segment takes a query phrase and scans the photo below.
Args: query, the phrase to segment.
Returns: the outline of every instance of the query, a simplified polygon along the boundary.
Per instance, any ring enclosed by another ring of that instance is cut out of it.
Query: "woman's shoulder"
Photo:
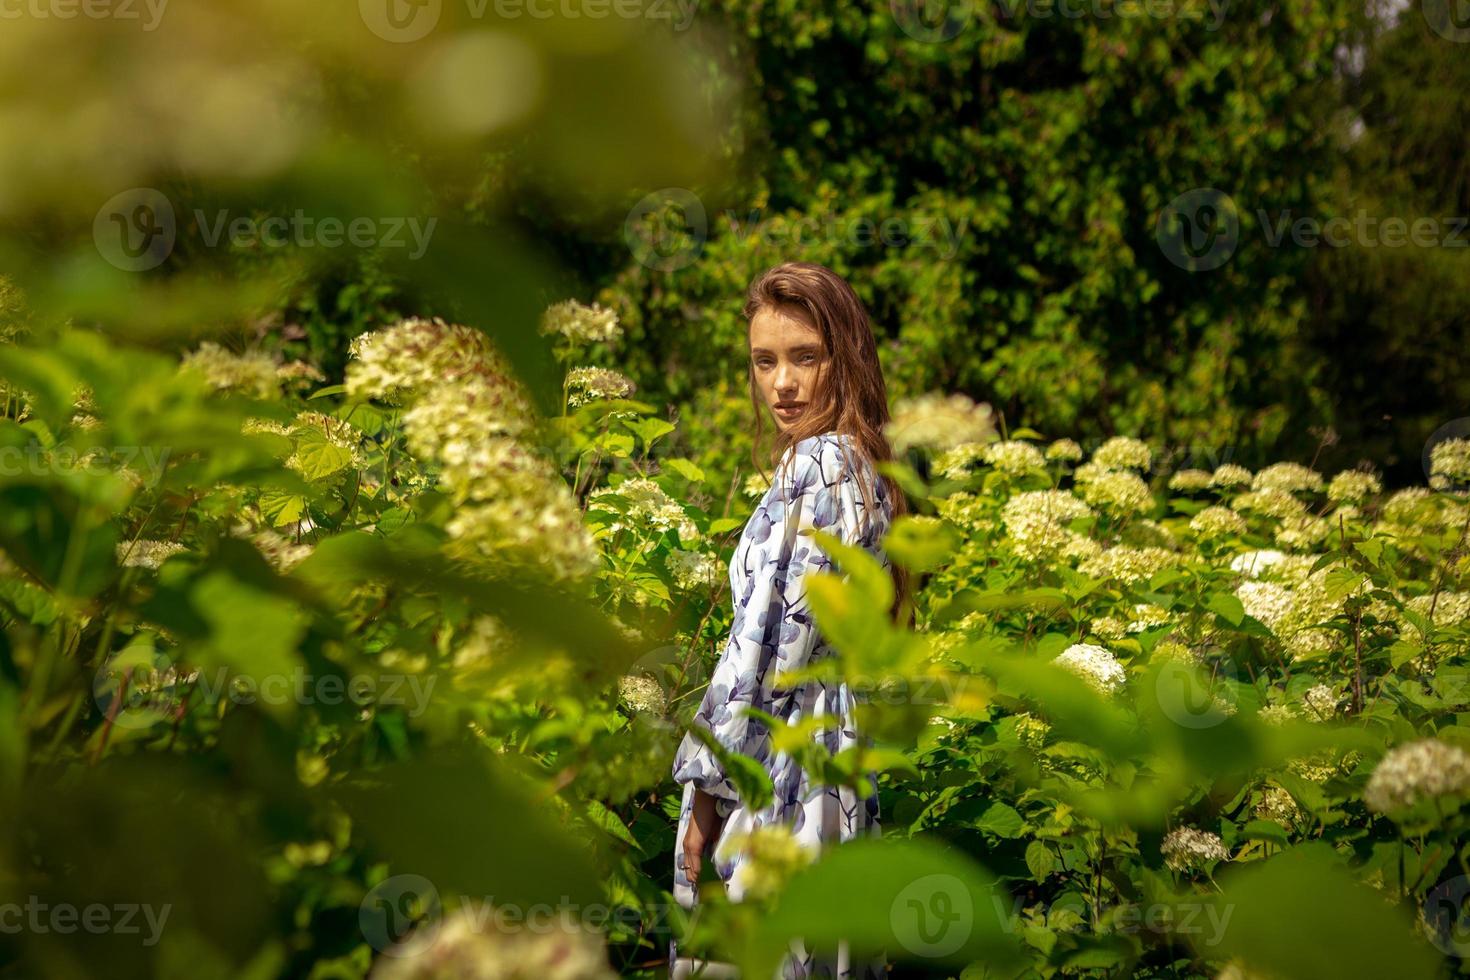
[[[788,448],[791,478],[798,487],[819,480],[823,485],[831,486],[844,480],[854,479],[858,471],[872,468],[859,443],[852,435],[834,430],[806,437]]]

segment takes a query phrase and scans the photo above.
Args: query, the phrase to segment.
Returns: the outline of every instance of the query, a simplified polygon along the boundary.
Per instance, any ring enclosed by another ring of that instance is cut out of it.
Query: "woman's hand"
[[[709,843],[717,837],[721,820],[716,813],[716,797],[696,787],[694,794],[691,817],[687,825],[682,845],[685,859],[686,875],[691,886],[697,885],[701,868],[703,854]]]

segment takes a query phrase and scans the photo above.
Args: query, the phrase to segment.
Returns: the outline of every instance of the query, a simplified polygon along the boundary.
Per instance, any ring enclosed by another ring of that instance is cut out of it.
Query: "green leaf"
[[[1025,822],[1017,810],[1003,802],[994,802],[975,822],[974,827],[1008,840],[1021,836],[1025,827]]]
[[[925,572],[937,568],[950,559],[958,543],[956,534],[949,524],[941,523],[934,525],[927,521],[916,521],[912,515],[902,515],[895,521],[883,541],[883,546],[888,556],[914,572]]]
[[[280,490],[268,489],[259,494],[258,504],[264,516],[270,521],[273,527],[283,527],[299,522],[305,515],[308,504],[307,498],[301,495]]]
[[[1429,978],[1437,975],[1437,956],[1417,934],[1412,920],[1401,908],[1385,902],[1380,893],[1358,882],[1326,843],[1310,841],[1257,864],[1223,871],[1219,876],[1223,891],[1215,900],[1220,914],[1230,916],[1215,945],[1207,947],[1199,937],[1193,937],[1200,954],[1212,959],[1235,956],[1268,974],[1286,977],[1329,976],[1339,980],[1365,980]]]
[[[1220,593],[1212,593],[1206,598],[1205,606],[1215,613],[1232,626],[1239,626],[1246,613],[1241,600],[1232,593]]]
[[[1057,869],[1057,858],[1050,846],[1042,841],[1036,840],[1028,844],[1025,854],[1025,861],[1034,879],[1038,882],[1042,882]]]
[[[354,458],[351,451],[332,442],[320,428],[308,427],[301,430],[295,437],[295,448],[296,470],[308,481],[320,481],[336,474],[353,464]]]
[[[663,466],[670,469],[692,482],[703,483],[706,478],[703,470],[691,461],[683,458],[670,458],[662,461]]]

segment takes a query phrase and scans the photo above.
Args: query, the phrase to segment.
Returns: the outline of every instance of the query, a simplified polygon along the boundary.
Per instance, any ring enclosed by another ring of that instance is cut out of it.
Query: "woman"
[[[692,723],[711,732],[724,748],[753,757],[765,766],[774,786],[774,802],[756,811],[744,806],[718,759],[694,734],[686,734],[674,759],[673,776],[684,788],[676,845],[674,893],[681,905],[692,909],[703,857],[715,839],[777,824],[787,826],[802,845],[816,851],[824,844],[880,833],[876,775],[868,774],[873,793],[861,800],[853,788],[816,785],[788,754],[772,752],[766,725],[742,716],[748,705],[791,723],[815,716],[839,716],[839,723],[818,735],[832,754],[857,744],[853,693],[845,683],[810,681],[778,689],[775,676],[835,654],[815,628],[805,595],[806,576],[829,569],[832,564],[810,535],[818,529],[871,551],[894,576],[896,597],[890,615],[908,617],[908,577],[884,556],[880,543],[893,518],[907,509],[898,485],[878,475],[873,462],[892,458],[882,430],[889,417],[886,392],[868,314],[849,285],[829,269],[809,263],[787,263],[766,271],[751,284],[743,312],[748,321],[750,391],[756,414],[755,444],[762,442],[764,411],[769,410],[778,429],[771,457],[777,463],[771,485],[748,521],[729,568],[735,614],[730,636]],[[844,946],[835,958],[815,959],[796,943],[782,970],[787,977],[824,976],[854,980],[881,975],[882,963],[850,963]],[[715,870],[733,901],[744,893],[739,873],[744,854],[715,852]],[[670,940],[670,964],[676,979],[696,961],[678,960],[677,943]]]

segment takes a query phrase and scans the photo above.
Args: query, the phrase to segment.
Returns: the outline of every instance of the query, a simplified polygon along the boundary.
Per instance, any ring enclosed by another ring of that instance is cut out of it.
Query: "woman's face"
[[[828,358],[819,331],[804,320],[776,309],[763,308],[750,321],[749,338],[752,368],[757,388],[771,410],[779,429],[784,430],[797,420],[820,397],[819,383]]]

